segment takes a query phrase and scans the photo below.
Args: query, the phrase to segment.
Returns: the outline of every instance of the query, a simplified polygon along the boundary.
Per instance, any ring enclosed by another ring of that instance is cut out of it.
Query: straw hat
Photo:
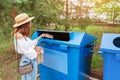
[[[19,26],[24,24],[32,20],[33,19],[35,18],[33,17],[29,17],[28,14],[24,13],[22,13],[18,15],[15,17],[15,25],[14,23],[13,27],[19,27]]]

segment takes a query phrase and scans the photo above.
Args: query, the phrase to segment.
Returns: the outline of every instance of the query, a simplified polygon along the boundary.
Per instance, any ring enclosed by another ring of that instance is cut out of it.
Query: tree
[[[0,12],[1,10],[0,17],[0,24],[1,28],[0,26],[1,31],[1,35],[10,36],[10,34],[14,33],[12,32],[13,28],[12,25],[13,27],[14,22],[13,21],[15,20],[13,20],[16,15],[15,11],[16,13],[16,10],[15,9],[19,7],[15,5],[17,4],[21,4],[27,2],[27,0],[0,0]]]
[[[53,24],[56,25],[54,26],[59,28],[58,24],[59,26],[61,23],[60,14],[62,14],[63,13],[64,3],[62,0],[55,0],[57,1],[51,0],[40,0],[42,1],[36,0],[0,0],[0,11],[1,9],[0,18],[0,27],[1,25],[0,30],[1,30],[0,33],[6,35],[4,36],[9,35],[10,32],[13,33],[12,30],[13,30],[14,18],[18,13],[26,12],[27,13],[31,16],[35,16],[37,18],[34,20],[35,24],[34,26],[37,28],[42,28],[42,26],[46,26]],[[47,27],[43,27],[45,28]]]
[[[36,19],[37,28],[41,27],[40,26],[44,28],[46,26],[50,27],[51,25],[55,25],[55,29],[57,27],[58,29],[58,26],[56,26],[61,24],[61,20],[60,15],[63,13],[64,3],[62,0],[40,0],[42,1],[37,0],[36,3],[36,4],[35,8],[33,12],[36,14],[37,14]]]
[[[111,14],[111,16],[113,24],[115,23],[115,18],[118,18],[116,17],[120,15],[120,13],[118,14],[116,13],[120,12],[120,3],[117,2],[119,1],[111,1],[106,4],[103,4],[102,7],[102,12],[112,13]]]
[[[92,22],[92,21],[89,16],[89,10],[93,7],[89,5],[93,4],[89,2],[84,0],[79,0],[77,4],[72,3],[74,4],[72,4],[74,12],[72,13],[71,14],[72,18],[73,26],[77,26],[78,27],[85,30],[87,26],[91,24]]]
[[[94,8],[95,12],[96,10],[96,13],[100,14],[101,13],[107,13],[108,14],[107,17],[110,13],[111,15],[110,14],[111,18],[111,19],[114,25],[115,18],[118,16],[118,12],[120,12],[120,1],[118,0],[100,0],[102,1],[96,0],[95,2],[96,4]]]
[[[8,13],[12,11],[11,10],[12,5],[11,0],[0,0],[0,12],[1,10],[0,15],[0,28],[2,31],[1,30],[1,35],[3,35],[7,36],[9,32],[10,33],[12,29],[12,28],[9,27],[12,26],[10,20],[11,22],[11,18],[9,17],[11,17],[11,13]],[[11,26],[8,26],[9,25]]]

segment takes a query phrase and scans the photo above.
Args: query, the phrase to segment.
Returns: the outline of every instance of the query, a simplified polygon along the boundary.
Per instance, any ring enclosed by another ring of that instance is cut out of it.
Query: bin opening
[[[118,47],[119,49],[120,47],[120,37],[116,37],[113,41],[114,46]]]
[[[43,34],[41,33],[46,33],[50,34],[54,36],[53,39],[55,40],[68,41],[70,40],[70,37],[68,32],[54,32],[44,31],[40,31],[40,34],[39,35]]]

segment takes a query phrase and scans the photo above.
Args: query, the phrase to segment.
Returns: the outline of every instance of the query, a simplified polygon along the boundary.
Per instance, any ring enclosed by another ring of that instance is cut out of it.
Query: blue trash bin
[[[103,68],[103,80],[120,80],[120,34],[114,34],[108,33],[104,33],[102,37],[102,39],[100,49],[103,59],[104,64],[102,65],[104,65]]]
[[[40,76],[41,80],[86,80],[87,78],[81,74],[85,74],[89,75],[90,73],[90,72],[92,57],[94,43],[97,38],[93,36],[83,32],[66,32],[48,31],[42,31],[37,30],[32,36],[32,39],[34,39],[40,35],[40,34],[44,33],[48,33],[53,35],[54,37],[53,39],[45,38],[40,39],[38,42],[38,46],[42,46],[44,50],[44,62],[38,66],[40,72]]]

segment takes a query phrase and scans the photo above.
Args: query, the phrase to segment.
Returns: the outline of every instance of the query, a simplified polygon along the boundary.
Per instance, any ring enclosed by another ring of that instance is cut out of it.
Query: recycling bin
[[[100,49],[100,53],[102,54],[103,60],[103,80],[120,80],[120,34],[113,34],[109,33],[105,33],[102,35],[102,39]]]
[[[52,31],[38,30],[37,32],[36,30],[32,36],[32,39],[34,39],[39,36],[39,35],[43,33],[47,33],[53,35],[54,37],[53,39],[49,38],[42,38],[39,40],[37,45],[42,47],[44,50],[44,61],[43,63],[38,65],[39,73],[40,71],[40,76],[41,80],[87,80],[87,78],[82,74],[86,74],[89,75],[90,73],[91,64],[92,58],[92,54],[94,51],[93,49],[94,43],[97,39],[97,38],[91,35],[84,32],[64,32]]]

